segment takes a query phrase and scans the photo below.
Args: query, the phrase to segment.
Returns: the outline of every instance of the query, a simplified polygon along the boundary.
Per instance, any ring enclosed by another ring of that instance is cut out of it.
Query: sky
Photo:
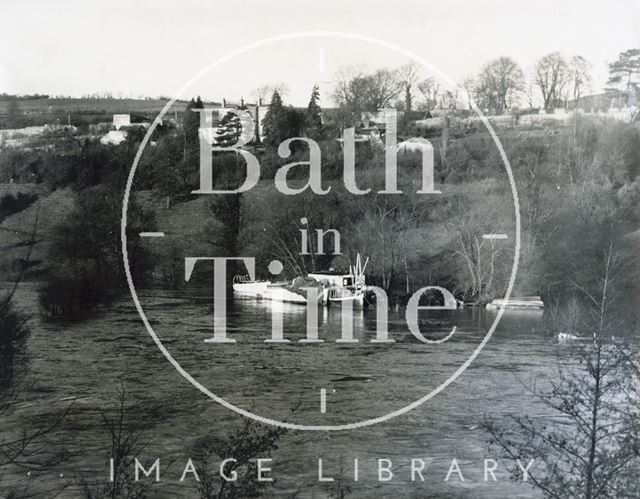
[[[504,55],[511,56],[528,72],[538,58],[557,50],[568,56],[580,54],[593,64],[593,92],[600,91],[606,79],[607,62],[615,60],[621,51],[640,46],[640,0],[437,0],[354,1],[298,0],[278,1],[116,0],[0,0],[0,92],[24,94],[35,93],[78,96],[102,91],[124,96],[174,96],[182,86],[215,60],[253,42],[285,33],[320,30],[345,32],[371,37],[402,47],[429,61],[457,83],[491,59]],[[261,85],[283,81],[290,87],[284,101],[296,105],[306,105],[313,83],[320,83],[322,100],[329,99],[336,71],[346,65],[369,68],[397,66],[406,61],[405,57],[380,46],[348,39],[319,37],[279,41],[241,54],[210,71],[183,93],[183,97],[199,94],[208,100],[252,100],[252,90]]]

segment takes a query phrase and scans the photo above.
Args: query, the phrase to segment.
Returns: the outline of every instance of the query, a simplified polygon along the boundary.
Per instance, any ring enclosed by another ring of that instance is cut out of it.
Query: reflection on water
[[[353,329],[358,343],[339,344],[341,321],[340,307],[318,309],[318,335],[325,343],[301,344],[306,332],[306,315],[304,306],[256,301],[235,301],[228,304],[228,334],[238,343],[226,345],[204,343],[212,334],[212,300],[204,296],[171,295],[165,292],[143,292],[140,299],[160,339],[178,362],[198,381],[234,404],[261,415],[306,424],[342,424],[383,415],[423,396],[448,378],[480,343],[496,314],[472,308],[455,311],[437,311],[423,317],[421,328],[426,337],[439,338],[456,325],[459,331],[444,345],[419,344],[407,331],[404,315],[390,312],[388,329],[392,344],[372,344],[377,327],[375,309],[354,310]],[[422,406],[388,422],[356,430],[337,432],[290,432],[283,439],[273,463],[274,495],[323,498],[325,488],[317,482],[317,458],[323,458],[326,474],[336,473],[340,461],[360,460],[360,481],[352,487],[355,497],[423,496],[484,497],[536,497],[528,487],[511,483],[499,467],[497,483],[483,483],[482,459],[488,457],[487,436],[480,426],[485,417],[500,419],[525,412],[535,416],[541,412],[519,381],[538,380],[538,385],[553,374],[558,347],[542,331],[540,316],[520,312],[505,314],[490,342],[470,367],[447,389]],[[173,457],[183,462],[197,438],[213,434],[221,436],[241,423],[241,417],[211,401],[181,377],[150,340],[130,299],[122,299],[91,321],[62,325],[45,323],[34,317],[30,344],[32,381],[19,409],[25,414],[45,413],[73,398],[78,416],[75,445],[81,454],[63,470],[70,474],[79,469],[105,474],[108,461],[98,410],[113,407],[115,389],[122,378],[135,398],[149,409],[160,409],[165,418],[149,423],[153,454],[168,461]],[[410,483],[409,463],[411,458],[433,459],[423,483]],[[390,458],[398,472],[393,482],[376,482],[376,458]],[[173,472],[162,487],[176,497],[189,495],[191,488],[178,482],[182,470]],[[457,458],[466,480],[443,482],[451,460]],[[289,343],[268,344],[263,341],[271,336],[274,305],[276,323]],[[34,306],[35,295],[27,286],[19,297],[25,308]],[[42,486],[51,488],[54,473],[31,478]],[[320,413],[319,389],[327,392],[327,413]],[[299,402],[301,408],[292,416],[288,411]],[[9,476],[10,481],[25,478],[21,475]]]

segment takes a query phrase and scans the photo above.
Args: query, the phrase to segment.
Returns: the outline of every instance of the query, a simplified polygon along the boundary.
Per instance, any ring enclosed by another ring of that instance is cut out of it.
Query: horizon
[[[620,52],[640,45],[634,26],[640,25],[640,4],[630,14],[619,20],[615,6],[624,2],[619,0],[604,5],[600,2],[571,0],[560,6],[551,1],[518,3],[496,0],[477,5],[455,0],[446,7],[433,3],[407,2],[416,15],[404,16],[408,10],[399,13],[406,27],[390,39],[384,36],[397,16],[360,16],[363,4],[372,12],[387,6],[381,1],[351,4],[355,9],[338,8],[341,14],[336,20],[336,3],[328,2],[314,8],[315,18],[310,20],[305,7],[312,4],[283,2],[267,9],[254,0],[243,3],[244,9],[228,5],[213,8],[200,1],[189,0],[181,11],[171,10],[169,0],[152,3],[145,0],[119,1],[107,8],[95,2],[80,3],[76,0],[64,0],[53,6],[42,0],[10,1],[4,6],[5,14],[1,20],[4,52],[0,64],[0,92],[11,94],[41,94],[79,98],[98,93],[110,93],[115,98],[155,98],[174,95],[177,88],[212,61],[248,43],[284,33],[317,30],[329,26],[332,31],[355,32],[403,47],[428,60],[457,83],[478,72],[484,63],[501,56],[513,57],[527,76],[538,58],[557,50],[566,56],[581,55],[593,65],[593,82],[586,94],[601,94],[607,78],[608,63],[616,59]],[[191,94],[209,102],[238,101],[255,102],[251,91],[261,85],[286,82],[291,90],[283,96],[286,103],[298,107],[307,105],[313,84],[320,84],[321,102],[324,107],[333,107],[330,97],[336,73],[346,66],[357,65],[372,71],[381,67],[393,69],[408,61],[394,53],[349,40],[301,39],[292,43],[278,42],[278,60],[271,59],[259,48],[226,62],[215,77],[194,86]],[[255,69],[256,79],[246,80],[247,66]],[[289,29],[282,29],[279,23],[286,10]],[[263,15],[244,19],[242,13],[261,11]],[[37,18],[27,15],[34,7],[44,12]],[[312,60],[315,67],[300,67],[301,60]],[[73,71],[79,62],[87,68],[82,72]],[[205,21],[210,18],[218,20],[210,26]]]

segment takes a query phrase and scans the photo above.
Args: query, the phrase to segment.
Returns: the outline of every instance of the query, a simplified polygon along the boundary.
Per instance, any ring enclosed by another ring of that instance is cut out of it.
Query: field
[[[11,117],[11,99],[0,100],[0,129],[13,128],[12,120],[17,120],[17,126],[36,126],[55,123],[70,123],[74,125],[111,121],[113,114],[133,114],[151,118],[161,110],[169,99],[152,98],[138,99],[92,98],[31,98],[27,99],[17,98],[17,116]],[[174,107],[180,113],[186,105],[186,101],[177,101]]]

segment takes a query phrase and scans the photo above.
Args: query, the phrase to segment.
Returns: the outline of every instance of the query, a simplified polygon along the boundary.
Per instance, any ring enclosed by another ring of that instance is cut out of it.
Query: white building
[[[120,128],[126,126],[130,126],[131,124],[131,118],[130,114],[114,114],[113,117],[113,125],[116,130],[120,130]]]

